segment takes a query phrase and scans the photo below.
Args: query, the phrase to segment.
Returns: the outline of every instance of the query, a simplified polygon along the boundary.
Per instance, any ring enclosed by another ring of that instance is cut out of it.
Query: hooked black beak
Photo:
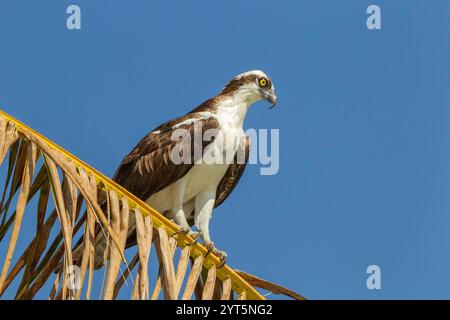
[[[277,102],[277,96],[273,93],[271,93],[267,95],[266,100],[271,103],[271,106],[268,108],[270,109],[274,108],[276,106]]]

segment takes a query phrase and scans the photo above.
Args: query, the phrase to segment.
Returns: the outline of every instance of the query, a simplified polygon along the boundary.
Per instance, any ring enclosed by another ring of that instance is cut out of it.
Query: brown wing
[[[194,158],[195,152],[195,144],[201,144],[201,150],[203,150],[212,142],[208,141],[197,141],[194,137],[194,124],[201,125],[202,134],[206,130],[218,127],[218,122],[216,118],[211,116],[207,118],[198,114],[189,114],[177,119],[167,122],[145,136],[137,145],[130,154],[125,157],[115,174],[113,180],[141,199],[145,201],[153,194],[163,189],[184,176],[192,167],[197,159]],[[172,134],[174,126],[178,129],[184,129],[189,132],[191,139],[190,149],[191,159],[190,163],[185,163],[177,164],[172,161],[171,152],[177,146],[183,145],[183,142],[179,140],[173,141]]]
[[[239,152],[236,153],[233,163],[228,168],[217,189],[215,204],[215,208],[222,204],[225,199],[229,196],[239,181],[241,177],[245,170],[247,163],[248,163],[250,146],[249,137],[246,136],[243,140],[240,146],[242,152],[243,150],[244,161],[239,161],[242,163],[238,163],[238,158]]]

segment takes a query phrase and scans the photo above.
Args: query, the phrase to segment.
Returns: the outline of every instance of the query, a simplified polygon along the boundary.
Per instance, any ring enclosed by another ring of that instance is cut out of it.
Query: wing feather
[[[239,152],[236,153],[233,163],[228,168],[217,189],[215,204],[215,208],[222,204],[235,188],[244,172],[248,162],[249,157],[250,143],[249,138],[250,137],[246,136],[241,143],[240,148],[243,148],[245,159],[244,163],[238,163],[238,156]]]
[[[160,126],[145,136],[127,156],[122,161],[113,178],[113,180],[141,199],[145,201],[153,194],[165,188],[184,176],[193,166],[195,162],[194,155],[194,145],[197,141],[191,142],[191,159],[190,163],[175,164],[171,159],[171,152],[181,141],[172,139],[173,127],[184,129],[188,131],[193,141],[194,133],[194,124],[201,121],[202,137],[205,130],[219,127],[218,121],[212,114],[207,117],[197,114],[188,114],[188,115],[178,118]],[[202,141],[202,151],[212,142],[210,141]],[[185,121],[188,119],[194,119],[194,121]]]

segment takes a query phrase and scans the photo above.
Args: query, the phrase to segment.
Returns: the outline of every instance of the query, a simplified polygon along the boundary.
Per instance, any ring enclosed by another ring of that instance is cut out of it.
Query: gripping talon
[[[191,246],[195,244],[199,241],[199,238],[198,237],[194,237],[194,241],[190,243],[187,244],[187,246]]]
[[[227,257],[227,253],[221,250],[217,250],[219,249],[215,248],[212,250],[215,255],[220,259],[222,263],[218,266],[217,265],[217,269],[219,269],[223,267],[226,264],[228,255]]]
[[[227,259],[228,258],[225,258],[220,265],[216,267],[216,269],[220,269],[224,267],[226,265]]]
[[[180,228],[180,229],[174,232],[171,236],[171,237],[175,237],[176,235],[183,234],[187,234],[190,230],[191,229]]]
[[[172,237],[174,237],[179,234],[184,233],[184,230],[178,230],[174,232],[171,236]]]
[[[219,250],[215,249],[215,251],[214,253],[219,257],[222,262],[218,267],[217,265],[217,269],[224,267],[227,261],[228,256],[227,256],[226,252]]]
[[[212,252],[214,251],[215,247],[214,248],[214,243],[210,242],[206,242],[208,243],[204,243],[204,245],[208,251],[207,252],[205,256],[205,258]]]
[[[186,244],[186,246],[190,246],[189,247],[194,245],[194,244],[198,242],[198,240],[196,240],[190,243]]]

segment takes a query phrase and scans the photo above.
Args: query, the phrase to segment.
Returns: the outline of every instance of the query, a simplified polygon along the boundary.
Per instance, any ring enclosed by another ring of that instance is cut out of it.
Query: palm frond
[[[206,256],[207,249],[186,235],[176,233],[179,227],[104,175],[19,121],[0,110],[0,166],[8,154],[7,166],[4,170],[4,184],[0,200],[0,297],[15,290],[15,299],[30,299],[44,295],[52,299],[91,299],[97,278],[95,274],[102,271],[101,290],[103,299],[117,299],[122,291],[129,291],[128,296],[132,299],[191,299],[195,293],[196,299],[232,299],[235,295],[240,299],[264,299],[263,295],[255,289],[259,285],[298,298],[277,286],[271,287],[266,281],[246,280],[227,265],[221,267],[221,261],[213,254]],[[95,229],[99,227],[108,240],[104,270],[95,271],[94,260]],[[129,216],[136,218],[136,229],[137,245],[125,251]],[[76,237],[82,240],[82,255],[77,267],[74,263],[73,247]],[[151,262],[157,265],[157,272],[152,274]],[[128,262],[125,256],[134,257]],[[33,235],[28,231],[36,229]]]

